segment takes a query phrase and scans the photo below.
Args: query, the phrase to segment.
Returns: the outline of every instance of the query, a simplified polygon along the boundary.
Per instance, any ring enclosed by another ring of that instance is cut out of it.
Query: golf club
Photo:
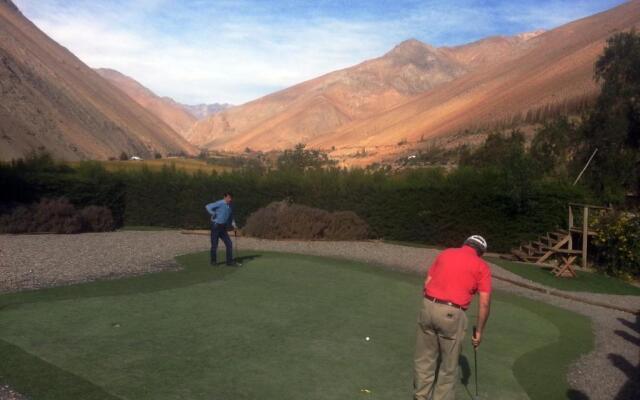
[[[234,228],[234,239],[233,243],[234,249],[234,261],[238,263],[240,262],[240,257],[238,247],[238,241],[237,228]]]
[[[474,344],[474,370],[475,390],[475,400],[479,400],[478,391],[478,377],[477,356],[477,348]],[[477,330],[476,326],[473,326],[473,338],[475,339],[477,331]]]

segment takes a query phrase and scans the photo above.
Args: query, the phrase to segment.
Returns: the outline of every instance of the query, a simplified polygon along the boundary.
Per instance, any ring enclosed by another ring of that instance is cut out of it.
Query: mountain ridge
[[[10,0],[1,0],[0,10],[0,159],[19,158],[34,150],[47,149],[54,157],[69,160],[116,158],[121,152],[149,157],[157,152],[162,154],[177,153],[197,154],[197,150],[168,126],[110,84],[66,49],[51,39],[24,16]]]
[[[485,126],[515,119],[544,107],[559,107],[595,97],[600,89],[593,79],[593,64],[602,50],[606,39],[613,33],[637,27],[640,20],[640,1],[636,0],[546,31],[534,31],[511,36],[497,36],[458,46],[437,48],[412,39],[402,42],[382,56],[342,70],[332,72],[250,102],[197,123],[188,135],[194,142],[211,149],[241,151],[247,147],[256,150],[284,149],[301,142],[311,147],[330,151],[331,155],[347,163],[360,165],[392,158],[407,151],[412,146],[399,146],[398,143],[416,143],[427,139],[446,136],[472,127]],[[357,82],[366,77],[369,82],[346,87],[358,90],[334,90],[338,81]],[[364,157],[361,151],[365,146],[377,149]],[[320,111],[326,112],[322,121],[315,115]]]

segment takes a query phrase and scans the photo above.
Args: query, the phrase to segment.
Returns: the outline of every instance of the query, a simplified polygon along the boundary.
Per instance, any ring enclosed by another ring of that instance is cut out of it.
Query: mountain
[[[332,151],[330,155],[352,164],[364,164],[394,157],[420,145],[423,140],[454,135],[466,129],[494,126],[505,121],[513,121],[549,108],[564,109],[596,97],[600,87],[593,80],[594,63],[602,51],[607,38],[616,32],[638,27],[640,19],[640,1],[634,0],[607,11],[546,31],[537,31],[509,37],[491,37],[461,46],[436,48],[415,40],[404,42],[382,57],[302,83],[215,115],[197,123],[186,136],[195,143],[214,149],[240,151],[248,147],[255,150],[283,149],[301,141],[311,147]],[[364,149],[368,156],[357,153]]]
[[[104,79],[67,50],[48,37],[26,18],[10,0],[0,0],[0,159],[19,158],[31,150],[46,149],[58,158],[70,160],[93,159],[104,159],[118,156],[122,151],[144,157],[151,157],[156,151],[163,154],[183,152],[196,155],[197,150],[169,126]]]
[[[545,107],[560,106],[598,95],[599,88],[593,79],[595,61],[602,52],[607,38],[616,32],[640,27],[640,1],[632,1],[607,11],[562,26],[530,38],[516,57],[509,57],[500,63],[487,65],[422,94],[409,101],[383,113],[345,125],[308,143],[311,147],[328,148],[342,146],[333,156],[347,158],[350,152],[349,146],[366,146],[372,153],[358,161],[363,164],[407,151],[396,144],[403,141],[416,142],[430,138],[447,136],[469,127],[487,125],[525,115]]]
[[[465,73],[467,68],[447,53],[415,40],[409,40],[400,44],[383,56],[346,69],[334,72],[219,113],[197,123],[186,136],[193,143],[215,148],[243,149],[256,139],[258,148],[287,148],[297,143],[309,141],[320,135],[330,132],[352,120],[374,115],[416,94],[453,79]]]
[[[94,70],[100,75],[126,94],[177,132],[183,134],[189,130],[197,120],[194,116],[185,110],[182,106],[171,99],[166,97],[160,97],[144,86],[132,78],[112,69],[101,68]]]
[[[337,71],[297,85],[223,112],[198,122],[186,136],[193,143],[211,148],[238,151],[247,148],[266,150],[287,148],[301,142],[312,142],[352,122],[376,115],[409,100],[419,94],[444,84],[479,68],[511,57],[527,49],[526,42],[538,34],[528,36],[504,37],[491,38],[464,46],[448,48],[436,48],[414,39],[404,41],[383,56],[343,70]]]
[[[227,103],[199,104],[195,105],[189,105],[177,103],[180,106],[186,111],[199,120],[206,118],[212,115],[224,111],[234,106]]]

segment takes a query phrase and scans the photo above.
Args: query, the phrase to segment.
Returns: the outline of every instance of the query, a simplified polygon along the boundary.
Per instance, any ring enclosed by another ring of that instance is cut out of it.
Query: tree
[[[519,209],[527,208],[526,202],[533,189],[533,182],[538,173],[535,163],[525,149],[525,135],[518,130],[514,130],[509,134],[505,135],[498,132],[490,134],[482,145],[477,149],[470,151],[464,148],[460,150],[460,166],[475,170],[481,169],[494,171],[496,175],[507,189],[504,194],[512,199]]]
[[[125,161],[129,159],[129,157],[126,152],[122,151],[119,157],[119,158],[121,161]]]
[[[335,160],[331,160],[327,154],[318,150],[307,150],[305,144],[300,143],[294,147],[294,149],[285,150],[283,154],[278,157],[277,164],[279,169],[284,170],[288,169],[303,170],[322,167],[336,164]]]
[[[595,107],[584,124],[583,131],[585,142],[581,149],[581,153],[577,160],[576,170],[583,165],[597,147],[598,151],[585,177],[588,185],[601,197],[606,201],[620,201],[627,190],[637,190],[640,177],[640,106],[640,36],[633,30],[614,35],[607,41],[607,45],[595,65],[595,80],[601,83],[601,93],[598,98]]]
[[[525,138],[523,133],[518,130],[513,130],[508,134],[504,134],[500,132],[494,132],[488,135],[484,143],[479,147],[473,151],[461,151],[460,165],[464,166],[479,167],[497,167],[503,169],[508,169],[513,167],[526,156],[525,147]]]
[[[560,117],[556,119],[545,123],[542,127],[537,130],[530,147],[529,154],[536,164],[541,173],[546,175],[567,178],[570,174],[569,166],[575,156],[577,145],[579,141],[577,126],[566,117]]]

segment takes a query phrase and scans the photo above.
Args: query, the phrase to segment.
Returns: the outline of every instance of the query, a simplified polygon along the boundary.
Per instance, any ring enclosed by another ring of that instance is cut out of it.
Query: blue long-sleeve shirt
[[[231,205],[226,203],[224,200],[220,200],[213,203],[208,203],[205,207],[207,211],[211,216],[211,221],[217,224],[221,224],[228,225],[233,223],[233,209]]]

